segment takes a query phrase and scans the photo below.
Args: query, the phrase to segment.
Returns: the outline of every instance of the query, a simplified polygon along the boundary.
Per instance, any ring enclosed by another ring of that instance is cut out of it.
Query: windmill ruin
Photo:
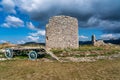
[[[51,18],[50,18],[49,22],[46,26],[46,47],[47,49],[58,48],[64,49],[65,48],[77,48],[79,47],[78,32],[78,20],[75,18],[67,16],[55,16]]]

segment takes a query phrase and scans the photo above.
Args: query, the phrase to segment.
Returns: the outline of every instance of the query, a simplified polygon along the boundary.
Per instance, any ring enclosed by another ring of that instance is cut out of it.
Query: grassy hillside
[[[117,60],[103,60],[94,62],[74,63],[68,63],[52,62],[53,63],[49,62],[31,61],[25,60],[10,61],[6,61],[0,62],[0,80],[120,80],[120,59],[115,59]]]

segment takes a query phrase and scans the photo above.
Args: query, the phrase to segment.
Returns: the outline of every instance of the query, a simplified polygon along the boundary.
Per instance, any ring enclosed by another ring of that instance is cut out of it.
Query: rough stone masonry
[[[49,22],[46,26],[46,47],[47,49],[58,48],[64,49],[65,48],[77,48],[79,47],[78,34],[78,20],[75,18],[68,16],[55,16],[51,18],[50,17]]]

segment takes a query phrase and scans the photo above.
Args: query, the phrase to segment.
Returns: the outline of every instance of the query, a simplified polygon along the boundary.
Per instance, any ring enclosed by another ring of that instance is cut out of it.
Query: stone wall
[[[46,26],[46,47],[47,49],[56,48],[63,48],[61,49],[66,48],[77,48],[79,47],[78,34],[78,20],[75,18],[67,16],[55,16],[51,18],[50,18],[49,22]]]

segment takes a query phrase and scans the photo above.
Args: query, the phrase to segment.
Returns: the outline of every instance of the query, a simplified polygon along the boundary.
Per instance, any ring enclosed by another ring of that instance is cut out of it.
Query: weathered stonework
[[[51,18],[50,17],[49,24],[46,25],[46,47],[47,49],[56,48],[62,48],[60,49],[69,48],[77,48],[79,47],[78,34],[78,20],[75,18],[67,16],[55,16]]]

